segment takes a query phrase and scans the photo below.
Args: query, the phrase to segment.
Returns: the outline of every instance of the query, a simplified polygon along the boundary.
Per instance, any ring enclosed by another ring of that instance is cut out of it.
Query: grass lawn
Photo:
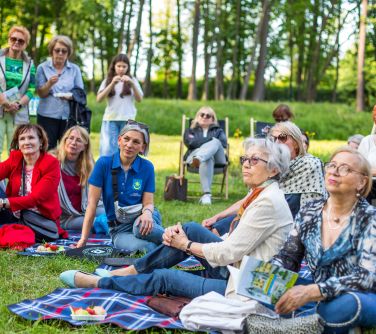
[[[96,326],[72,327],[68,323],[56,321],[42,322],[31,322],[14,315],[7,310],[6,305],[18,302],[24,299],[30,299],[40,297],[63,285],[59,281],[58,276],[62,271],[75,268],[87,271],[93,271],[97,264],[87,261],[80,261],[62,256],[57,257],[35,258],[19,257],[12,251],[0,251],[0,333],[33,333],[37,334],[58,333],[69,333],[73,331],[77,333],[124,333],[124,330],[117,327],[105,326]],[[230,197],[228,201],[218,200],[210,207],[197,206],[197,199],[192,199],[186,203],[178,202],[163,202],[163,190],[165,177],[178,171],[179,137],[153,134],[151,140],[150,158],[156,167],[157,187],[155,201],[162,214],[165,225],[170,225],[178,221],[184,222],[192,220],[199,221],[223,209],[245,194],[246,190],[240,179],[240,167],[238,163],[241,152],[241,139],[230,139],[231,148],[230,189]],[[345,142],[337,141],[312,141],[311,153],[319,156],[325,160],[336,147],[340,146]],[[94,154],[98,158],[99,134],[92,134]],[[148,333],[155,332],[159,329],[152,329]],[[3,151],[2,159],[6,159],[6,155]],[[196,193],[198,194],[200,189],[196,188]],[[167,333],[172,331],[163,331]]]

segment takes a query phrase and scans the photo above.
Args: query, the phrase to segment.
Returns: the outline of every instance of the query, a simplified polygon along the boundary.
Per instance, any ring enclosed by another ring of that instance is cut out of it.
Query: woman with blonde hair
[[[72,230],[81,230],[88,201],[88,179],[94,166],[94,162],[91,150],[90,138],[88,132],[83,128],[79,126],[74,126],[65,132],[60,142],[57,153],[57,157],[60,163],[61,173],[61,177],[58,190],[61,208],[62,207],[61,224],[65,229]],[[96,216],[100,215],[105,213],[102,205],[99,205],[96,210]]]
[[[190,127],[184,132],[184,142],[188,149],[183,159],[191,166],[199,170],[200,179],[203,195],[200,200],[200,203],[204,205],[211,205],[211,186],[213,178],[215,165],[220,165],[222,166],[226,164],[226,158],[224,150],[227,146],[227,139],[224,131],[218,124],[217,118],[214,111],[211,107],[205,106],[199,109]]]

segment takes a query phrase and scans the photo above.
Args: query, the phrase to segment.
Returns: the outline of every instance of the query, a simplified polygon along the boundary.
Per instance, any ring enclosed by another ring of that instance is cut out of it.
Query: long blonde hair
[[[202,106],[197,112],[191,124],[190,128],[195,128],[199,123],[200,114],[204,112],[205,112],[212,115],[213,117],[213,124],[218,125],[218,122],[217,117],[215,112],[211,107],[207,106]]]
[[[70,134],[75,130],[79,133],[83,140],[85,145],[85,149],[81,152],[78,158],[76,165],[76,172],[80,179],[80,185],[85,187],[90,174],[93,169],[94,165],[94,161],[91,150],[90,138],[87,130],[82,127],[78,126],[73,126],[66,131],[60,141],[57,154],[57,158],[62,166],[66,160],[65,143]]]

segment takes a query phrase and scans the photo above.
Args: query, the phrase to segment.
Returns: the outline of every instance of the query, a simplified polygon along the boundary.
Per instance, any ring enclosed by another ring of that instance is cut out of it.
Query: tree
[[[147,67],[146,72],[143,89],[144,90],[144,94],[146,97],[151,95],[151,70],[153,54],[153,36],[152,15],[152,0],[149,0],[149,47],[147,55]]]
[[[197,58],[197,52],[198,40],[200,20],[200,0],[195,0],[194,15],[193,33],[192,40],[192,68],[191,75],[188,92],[188,100],[196,100],[197,98],[196,74]]]

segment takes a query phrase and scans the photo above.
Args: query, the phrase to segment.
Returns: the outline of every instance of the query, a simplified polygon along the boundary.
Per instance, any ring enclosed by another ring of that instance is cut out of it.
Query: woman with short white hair
[[[241,157],[243,181],[250,189],[249,194],[232,223],[228,237],[224,240],[195,222],[191,222],[181,226],[180,224],[167,228],[163,236],[163,244],[148,254],[137,260],[133,266],[111,272],[97,270],[97,274],[109,276],[101,278],[93,275],[89,275],[73,270],[62,273],[60,277],[67,284],[72,287],[96,287],[119,290],[138,295],[154,295],[158,293],[164,293],[192,298],[199,296],[211,291],[215,291],[220,294],[225,295],[234,294],[234,285],[226,266],[233,263],[238,268],[244,255],[248,255],[267,262],[279,250],[291,228],[293,220],[283,193],[279,188],[277,180],[288,168],[289,154],[285,146],[263,139],[258,139],[246,142],[246,154]],[[207,278],[200,277],[183,271],[169,269],[191,255],[195,256],[207,270]]]

